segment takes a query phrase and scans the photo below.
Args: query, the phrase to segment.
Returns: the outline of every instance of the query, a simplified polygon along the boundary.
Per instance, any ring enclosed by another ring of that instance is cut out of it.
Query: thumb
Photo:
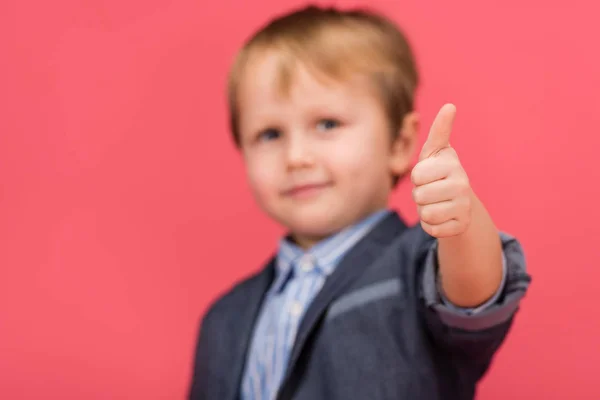
[[[440,110],[433,122],[427,139],[423,146],[419,159],[420,160],[430,157],[445,148],[450,147],[450,137],[456,113],[456,107],[452,104],[445,104]]]

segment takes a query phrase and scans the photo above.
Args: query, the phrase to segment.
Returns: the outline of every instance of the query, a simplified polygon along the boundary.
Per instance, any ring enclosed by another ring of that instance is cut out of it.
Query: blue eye
[[[341,124],[337,121],[332,119],[324,119],[320,121],[319,121],[317,125],[317,129],[323,131],[325,131],[337,128]]]
[[[276,129],[267,129],[263,131],[258,135],[258,140],[261,141],[269,141],[273,140],[278,139],[281,135],[280,131]]]

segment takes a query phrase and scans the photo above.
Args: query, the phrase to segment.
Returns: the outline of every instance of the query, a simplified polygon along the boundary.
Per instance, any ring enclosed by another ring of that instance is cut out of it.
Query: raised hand
[[[451,104],[446,104],[441,108],[432,125],[427,139],[420,154],[418,163],[413,169],[411,178],[414,185],[413,198],[417,205],[422,228],[430,235],[439,238],[459,235],[467,230],[471,221],[471,210],[473,199],[473,194],[468,177],[461,164],[457,154],[450,144],[450,137],[457,109]]]

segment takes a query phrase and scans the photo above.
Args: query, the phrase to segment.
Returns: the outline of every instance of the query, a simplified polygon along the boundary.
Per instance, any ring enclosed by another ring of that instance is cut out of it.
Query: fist
[[[411,178],[414,185],[413,198],[417,206],[422,228],[433,237],[440,238],[459,235],[467,230],[471,221],[471,208],[473,200],[473,196],[468,177],[461,164],[456,152],[450,145],[449,140],[456,112],[455,105],[447,104],[441,108],[432,125],[427,139],[419,156],[419,161],[412,171]]]

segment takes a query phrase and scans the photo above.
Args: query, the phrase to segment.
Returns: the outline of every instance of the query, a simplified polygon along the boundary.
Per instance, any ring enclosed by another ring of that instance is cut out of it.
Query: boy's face
[[[357,222],[371,213],[385,207],[392,187],[392,175],[403,175],[408,169],[413,149],[417,128],[416,115],[408,115],[397,141],[392,144],[392,135],[382,104],[366,80],[358,80],[351,82],[322,82],[299,65],[295,70],[289,91],[283,94],[277,83],[279,67],[277,58],[265,56],[247,67],[239,88],[239,127],[241,147],[250,186],[258,203],[265,212],[290,230],[299,244],[306,248],[312,246],[315,242]]]

